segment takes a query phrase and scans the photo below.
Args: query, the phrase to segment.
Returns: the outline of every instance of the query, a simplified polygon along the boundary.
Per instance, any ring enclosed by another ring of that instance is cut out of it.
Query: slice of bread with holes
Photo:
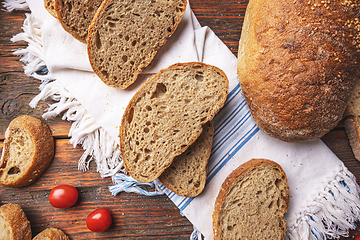
[[[50,227],[51,228],[47,228],[35,236],[36,237],[32,239],[34,240],[69,240],[69,238],[64,232],[59,229]]]
[[[32,235],[30,223],[27,218],[21,207],[17,204],[11,203],[0,206],[0,240],[31,240]]]
[[[213,223],[214,239],[262,239],[281,240],[285,239],[286,229],[286,222],[283,214],[288,211],[289,199],[289,189],[286,174],[279,164],[267,159],[252,159],[238,167],[225,179],[223,183],[216,199],[213,215]]]
[[[32,183],[41,176],[51,163],[54,156],[54,140],[50,130],[45,123],[38,119],[27,115],[23,115],[12,120],[5,133],[4,147],[3,148],[0,164],[0,184],[11,187],[21,187],[26,186]]]
[[[200,136],[204,124],[212,119],[223,106],[227,96],[229,83],[227,77],[223,71],[216,67],[197,62],[175,64],[162,70],[153,77],[145,82],[130,101],[123,115],[120,130],[120,148],[126,169],[133,178],[142,182],[151,182],[160,176],[164,170],[170,166],[175,157],[183,153]]]
[[[145,67],[152,61],[160,46],[164,45],[167,40],[174,32],[181,20],[186,8],[187,0],[125,0],[121,1],[109,0],[105,0],[100,7],[93,20],[90,26],[88,36],[88,53],[90,62],[94,71],[104,83],[111,87],[125,89],[134,82]]]
[[[214,128],[211,122],[209,122],[203,125],[203,131],[197,140],[184,152],[180,155],[176,157],[170,167],[165,170],[161,175],[159,179],[164,185],[172,191],[181,196],[194,197],[200,194],[203,190],[205,186],[207,175],[207,168],[208,160],[210,156],[212,147]]]
[[[100,6],[103,0],[89,0],[85,1],[73,0],[53,0],[55,3],[55,10],[59,21],[64,29],[68,32],[76,39],[86,44],[88,35],[88,30],[97,10]]]

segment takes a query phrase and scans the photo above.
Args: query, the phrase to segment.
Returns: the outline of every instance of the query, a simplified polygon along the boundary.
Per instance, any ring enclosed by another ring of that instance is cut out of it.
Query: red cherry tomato
[[[57,208],[67,208],[72,206],[77,202],[78,198],[78,192],[76,188],[72,186],[68,185],[61,185],[54,187],[51,191],[49,197],[49,201],[51,205]]]
[[[360,235],[359,235],[357,236],[356,236],[354,240],[360,240]]]
[[[99,208],[89,214],[86,219],[86,222],[88,229],[94,232],[101,232],[105,231],[109,228],[112,223],[112,219],[110,211],[106,208]]]

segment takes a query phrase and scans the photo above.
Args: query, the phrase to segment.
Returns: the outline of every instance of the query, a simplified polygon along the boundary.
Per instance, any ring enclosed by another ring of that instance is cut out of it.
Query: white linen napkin
[[[136,82],[127,90],[114,89],[107,86],[95,75],[90,66],[87,56],[86,45],[74,39],[71,35],[64,31],[58,21],[46,11],[41,0],[26,0],[31,12],[24,24],[25,35],[20,35],[13,40],[28,40],[30,49],[18,52],[26,63],[25,71],[36,77],[45,81],[45,85],[33,104],[40,100],[50,97],[58,101],[58,105],[51,105],[49,111],[58,114],[66,110],[68,114],[63,118],[68,120],[77,119],[71,131],[73,144],[81,143],[88,154],[92,154],[98,165],[98,171],[104,176],[114,176],[120,169],[121,162],[118,149],[118,130],[123,112],[135,92],[148,77],[162,69],[178,62],[199,61],[219,67],[226,73],[229,79],[229,95],[224,107],[213,120],[215,131],[212,153],[210,158],[207,183],[203,193],[195,198],[180,197],[168,190],[156,179],[155,184],[168,195],[180,210],[192,223],[199,232],[198,236],[192,235],[193,239],[200,238],[200,232],[207,239],[212,239],[212,213],[215,199],[223,181],[229,173],[242,163],[256,157],[267,158],[280,164],[287,174],[290,191],[290,208],[286,215],[288,239],[324,239],[347,234],[349,228],[355,228],[354,222],[360,219],[360,189],[354,177],[321,140],[305,143],[287,143],[267,136],[258,129],[252,119],[239,85],[236,72],[237,59],[215,34],[207,27],[201,27],[189,6],[178,28],[174,34],[160,50],[151,64],[144,71]],[[37,71],[42,64],[46,65],[50,73],[44,76],[40,75]],[[57,79],[53,82],[47,82],[46,78]],[[6,2],[11,5],[12,0]],[[31,50],[36,46],[36,51]],[[94,147],[94,142],[99,144]]]

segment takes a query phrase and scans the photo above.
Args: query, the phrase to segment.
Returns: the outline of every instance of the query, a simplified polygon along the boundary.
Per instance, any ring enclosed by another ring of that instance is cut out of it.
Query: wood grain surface
[[[94,164],[90,164],[90,170],[86,172],[80,172],[77,168],[77,163],[83,152],[81,147],[74,148],[69,144],[68,132],[72,124],[58,117],[44,121],[51,128],[56,144],[56,152],[53,162],[38,181],[27,187],[16,189],[0,186],[0,205],[12,202],[21,205],[31,223],[33,236],[48,227],[56,227],[61,229],[72,239],[188,239],[193,230],[192,224],[180,214],[175,205],[165,196],[149,197],[128,193],[121,193],[116,196],[111,195],[107,187],[112,184],[110,178],[101,178],[97,173]],[[41,81],[25,75],[22,64],[17,56],[13,55],[13,51],[27,46],[25,42],[11,42],[11,37],[20,32],[25,16],[24,12],[20,11],[6,12],[1,6],[0,15],[0,143],[0,149],[2,149],[5,131],[11,120],[18,116],[25,114],[40,118],[47,106],[43,101],[34,109],[29,107],[30,100],[39,93],[38,87]],[[190,0],[190,5],[202,26],[209,26],[229,48],[236,57],[239,38],[247,4],[247,1],[236,0]],[[360,163],[354,157],[348,142],[343,123],[341,123],[326,135],[322,139],[329,147],[345,164],[356,177],[360,184]],[[79,200],[74,207],[66,209],[55,209],[48,203],[48,197],[51,189],[60,184],[71,184],[79,189]],[[107,207],[112,211],[113,223],[108,231],[101,233],[94,233],[88,230],[85,223],[86,216],[97,207]],[[340,239],[352,239],[360,233],[360,226],[356,229],[350,231],[350,236]]]

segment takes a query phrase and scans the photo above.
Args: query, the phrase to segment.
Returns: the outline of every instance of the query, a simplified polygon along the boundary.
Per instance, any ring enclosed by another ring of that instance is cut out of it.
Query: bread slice
[[[145,82],[130,101],[123,115],[120,130],[120,149],[127,170],[134,179],[143,182],[150,182],[159,177],[164,170],[170,166],[176,156],[184,152],[199,136],[202,130],[202,125],[211,120],[222,107],[228,94],[228,80],[224,72],[216,67],[196,62],[175,64],[161,71],[153,77]]]
[[[88,0],[84,1],[74,0],[53,0],[55,3],[55,10],[59,21],[64,29],[72,35],[76,39],[86,44],[88,34],[88,30],[92,20],[97,10],[100,6],[103,0]]]
[[[40,120],[27,115],[23,115],[12,120],[5,133],[4,145],[0,162],[0,184],[12,187],[21,187],[26,186],[34,182],[45,171],[52,161],[54,154],[54,141],[50,129]]]
[[[225,180],[222,185],[216,200],[213,215],[213,223],[214,239],[267,239],[276,240],[285,239],[286,229],[286,222],[283,214],[288,211],[289,197],[289,188],[287,184],[287,177],[281,166],[272,161],[264,159],[252,159],[234,170]]]
[[[190,197],[194,197],[200,194],[203,190],[205,186],[207,174],[207,166],[209,157],[210,157],[213,139],[214,128],[211,122],[204,124],[202,133],[196,141],[184,152],[180,155],[174,158],[174,160],[170,167],[165,170],[160,176],[159,179],[165,186],[178,195]]]
[[[105,0],[96,14],[89,28],[88,45],[88,53],[91,65],[94,71],[104,83],[111,87],[125,89],[134,82],[145,67],[150,64],[160,46],[164,45],[167,40],[174,32],[181,20],[186,8],[187,0],[151,0],[147,1],[141,0],[124,0],[120,1],[112,0]]]
[[[57,13],[55,9],[55,0],[44,0],[44,6],[47,11],[54,17],[57,18]]]
[[[347,103],[347,108],[344,115],[344,124],[347,136],[349,140],[350,145],[354,154],[355,158],[360,161],[360,78],[358,78],[355,83],[355,85],[349,100]]]
[[[25,214],[19,205],[12,203],[8,203],[0,207],[0,240],[31,240],[32,235],[30,223],[27,218]]]
[[[36,237],[32,239],[35,240],[69,240],[69,237],[63,232],[59,229],[55,228],[47,228],[35,236]]]

